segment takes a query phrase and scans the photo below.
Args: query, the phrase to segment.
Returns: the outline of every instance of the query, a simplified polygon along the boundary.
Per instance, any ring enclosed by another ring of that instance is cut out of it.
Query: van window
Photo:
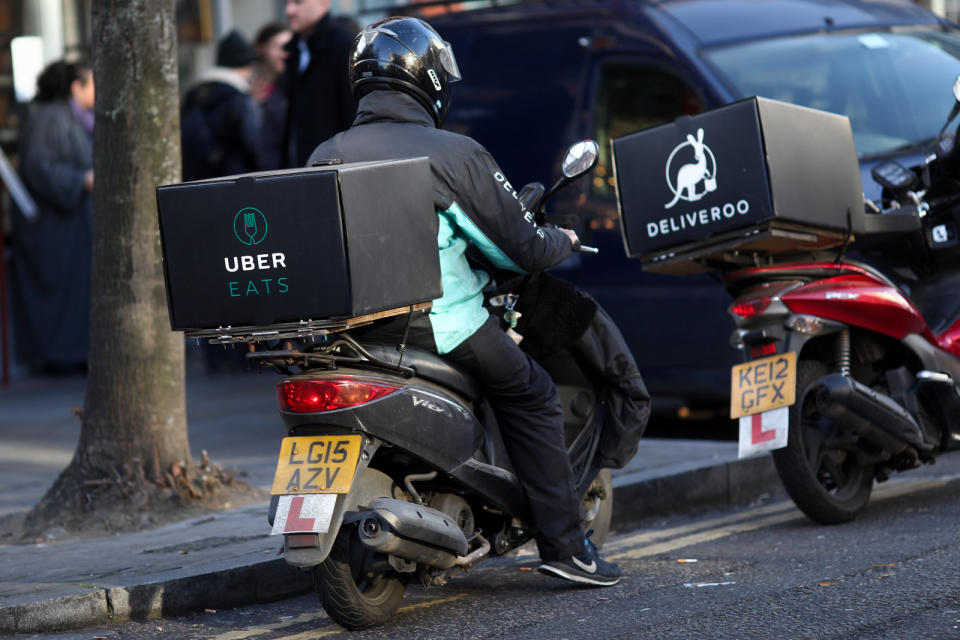
[[[600,158],[592,179],[592,190],[595,195],[613,197],[615,184],[610,155],[610,140],[631,133],[673,120],[682,115],[693,115],[704,110],[703,100],[680,76],[662,67],[626,62],[607,62],[600,69],[594,112],[595,135],[600,145]]]
[[[721,71],[743,97],[756,95],[849,116],[856,147],[863,158],[913,149],[924,149],[935,139],[954,102],[950,88],[960,69],[960,34],[930,29],[895,33],[881,31],[875,32],[833,33],[775,38],[723,47],[708,51],[705,57]]]
[[[445,128],[472,137],[489,150],[515,185],[534,180],[549,183],[556,179],[560,158],[551,155],[567,143],[577,111],[581,77],[586,56],[585,49],[578,41],[590,32],[587,26],[577,24],[567,25],[549,21],[540,26],[527,24],[501,25],[484,29],[449,29],[444,35],[452,45],[464,80],[451,87],[452,101]]]

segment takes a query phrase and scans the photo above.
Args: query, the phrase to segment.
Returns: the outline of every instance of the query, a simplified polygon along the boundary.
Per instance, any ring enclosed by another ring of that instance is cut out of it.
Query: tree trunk
[[[163,277],[155,187],[180,180],[179,100],[175,8],[174,0],[93,0],[94,72],[96,86],[94,223],[89,373],[79,443],[74,459],[30,515],[26,523],[34,529],[56,523],[67,528],[101,510],[138,510],[176,497],[178,481],[191,465],[185,413],[183,336],[170,330]]]

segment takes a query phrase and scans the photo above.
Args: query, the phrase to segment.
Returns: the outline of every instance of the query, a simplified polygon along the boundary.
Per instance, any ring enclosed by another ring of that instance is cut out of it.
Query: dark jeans
[[[563,417],[556,386],[545,370],[518,347],[491,317],[482,327],[450,353],[443,357],[463,368],[479,382],[494,409],[511,462],[524,488],[538,534],[537,541],[541,558],[546,561],[568,557],[583,551],[585,535],[579,518],[579,507],[575,494],[573,476],[564,442]]]

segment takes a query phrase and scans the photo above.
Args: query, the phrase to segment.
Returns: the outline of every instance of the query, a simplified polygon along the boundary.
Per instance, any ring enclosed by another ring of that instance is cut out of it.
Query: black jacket
[[[38,205],[37,217],[29,222],[17,209],[13,216],[12,269],[11,277],[14,342],[19,360],[33,367],[68,367],[87,362],[88,345],[93,215],[91,194],[83,189],[85,173],[93,168],[92,138],[74,116],[68,101],[57,101],[33,104],[20,140],[20,176]]]
[[[600,467],[621,468],[630,462],[636,453],[650,415],[650,398],[632,353],[615,323],[592,297],[563,280],[542,273],[517,278],[502,285],[497,293],[511,292],[518,295],[516,310],[522,312],[516,329],[524,338],[520,347],[549,370],[555,368],[564,369],[564,362],[571,358],[577,360],[571,367],[584,369],[591,381],[602,388],[602,430],[596,460]]]
[[[361,100],[353,127],[319,146],[309,158],[308,163],[331,158],[352,162],[429,156],[433,175],[434,203],[438,211],[447,210],[456,202],[486,237],[523,271],[532,272],[544,270],[554,266],[570,255],[571,245],[566,235],[557,229],[538,227],[521,209],[516,192],[519,188],[508,181],[492,157],[479,143],[468,137],[435,127],[432,116],[413,98],[402,92],[385,90],[372,92]]]
[[[285,47],[288,54],[283,82],[287,97],[287,114],[281,153],[287,167],[303,167],[310,154],[317,145],[331,136],[349,127],[354,117],[356,106],[349,81],[349,58],[355,34],[347,22],[327,14],[318,23],[306,41],[310,56],[310,63],[303,72],[299,71],[300,58],[299,35],[291,39]]]
[[[571,253],[571,244],[567,236],[558,229],[539,227],[519,203],[515,189],[486,150],[471,138],[436,128],[432,116],[411,96],[397,91],[383,90],[374,92],[361,99],[353,126],[319,146],[308,162],[333,159],[352,162],[429,156],[433,178],[433,200],[441,222],[438,244],[444,290],[444,297],[436,301],[429,317],[438,352],[447,353],[472,334],[486,319],[481,292],[488,282],[488,275],[469,269],[464,252],[468,243],[474,244],[496,267],[519,273],[547,270],[564,260]]]
[[[200,82],[187,92],[181,110],[181,124],[183,176],[184,181],[205,179],[227,175],[233,175],[255,171],[260,168],[258,160],[258,143],[261,127],[260,108],[250,94],[242,90],[223,73],[225,81],[214,79]]]

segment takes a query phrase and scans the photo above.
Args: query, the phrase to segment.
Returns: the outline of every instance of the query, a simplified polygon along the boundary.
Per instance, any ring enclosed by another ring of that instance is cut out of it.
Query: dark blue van
[[[601,248],[598,256],[574,256],[561,274],[591,292],[616,320],[632,347],[659,411],[712,406],[725,413],[730,367],[740,359],[727,340],[733,327],[725,312],[729,299],[710,277],[674,277],[642,272],[638,263],[626,259],[620,235],[610,152],[610,139],[754,95],[849,115],[864,171],[866,197],[878,197],[880,188],[869,178],[869,169],[878,159],[920,153],[937,134],[953,103],[951,84],[960,71],[960,32],[925,9],[902,0],[559,0],[551,2],[523,2],[432,17],[428,19],[453,46],[464,80],[456,85],[446,127],[474,137],[491,151],[513,183],[555,180],[563,149],[574,140],[591,137],[599,140],[603,155],[591,179],[568,191],[554,209],[566,211],[573,205],[582,213],[579,231],[584,243]]]

